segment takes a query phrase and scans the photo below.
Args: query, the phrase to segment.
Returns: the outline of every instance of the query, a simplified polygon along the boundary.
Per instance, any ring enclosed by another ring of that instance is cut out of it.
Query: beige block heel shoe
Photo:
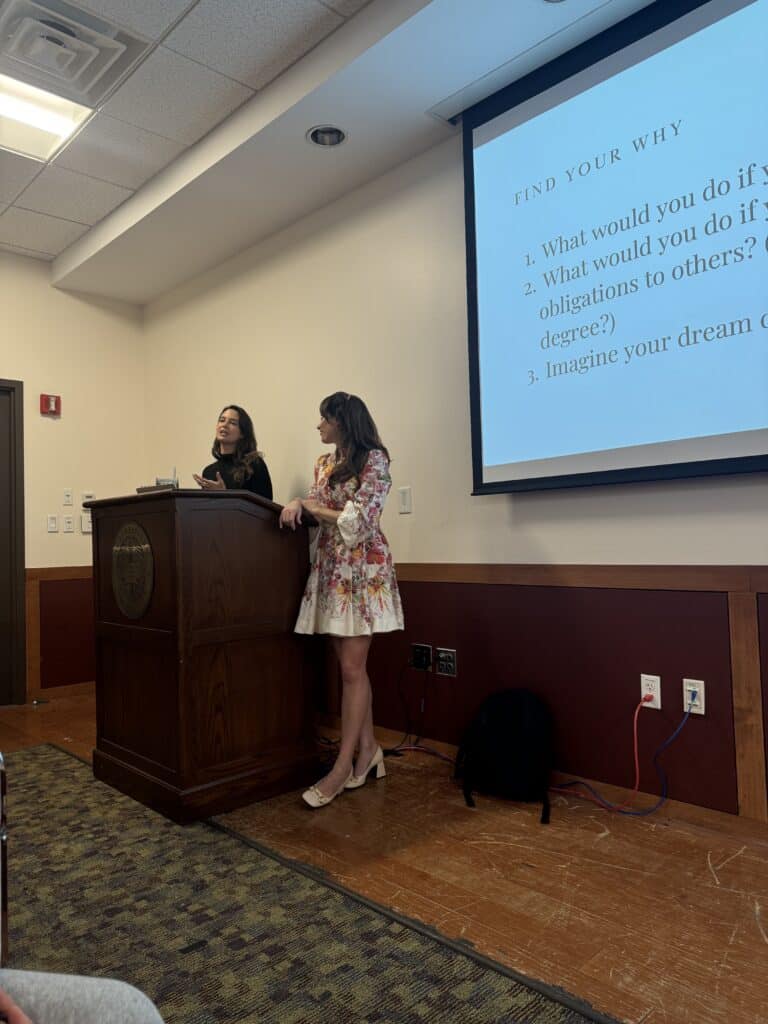
[[[345,785],[345,789],[354,789],[363,786],[372,770],[376,768],[376,779],[386,776],[386,770],[384,762],[384,757],[382,747],[378,746],[367,768],[358,776],[352,775]]]
[[[333,801],[346,787],[354,777],[351,771],[349,776],[339,789],[329,796],[324,795],[319,789],[317,785],[313,785],[302,794],[302,798],[311,808],[316,809],[327,805]]]

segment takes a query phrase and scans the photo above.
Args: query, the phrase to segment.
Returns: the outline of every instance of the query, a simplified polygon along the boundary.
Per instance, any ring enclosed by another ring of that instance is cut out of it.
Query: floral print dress
[[[313,562],[295,629],[300,633],[317,633],[348,637],[404,629],[403,613],[390,550],[379,523],[384,502],[391,485],[388,461],[383,451],[376,449],[370,452],[360,476],[331,486],[329,478],[336,464],[336,454],[321,456],[316,462],[314,481],[309,497],[341,513],[335,523],[321,523]]]

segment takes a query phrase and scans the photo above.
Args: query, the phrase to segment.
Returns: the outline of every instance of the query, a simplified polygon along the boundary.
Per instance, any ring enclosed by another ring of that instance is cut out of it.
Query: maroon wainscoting
[[[757,601],[758,627],[759,632],[761,677],[763,681],[762,698],[763,722],[768,725],[768,594],[757,594]],[[768,727],[764,731],[764,740],[766,756],[766,783],[768,787]]]
[[[46,688],[95,680],[95,631],[93,581],[89,579],[39,580],[40,643],[40,687]]]
[[[671,798],[738,814],[727,593],[415,582],[401,582],[407,631],[375,638],[370,661],[376,724],[458,744],[464,728],[486,694],[508,686],[528,686],[545,697],[556,715],[558,770],[627,787],[634,785],[632,717],[640,695],[640,672],[662,676],[662,711],[642,710],[640,722],[641,790],[660,792],[651,757],[683,718],[682,678],[700,678],[706,681],[706,716],[691,717],[675,743],[662,755]],[[447,678],[407,667],[411,643],[416,642],[457,649],[458,676]],[[768,603],[761,609],[768,628]]]

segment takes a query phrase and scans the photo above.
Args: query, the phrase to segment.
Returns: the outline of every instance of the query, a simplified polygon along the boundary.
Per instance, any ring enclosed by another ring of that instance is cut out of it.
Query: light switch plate
[[[398,508],[399,514],[408,514],[412,513],[412,490],[410,486],[406,486],[398,488]]]

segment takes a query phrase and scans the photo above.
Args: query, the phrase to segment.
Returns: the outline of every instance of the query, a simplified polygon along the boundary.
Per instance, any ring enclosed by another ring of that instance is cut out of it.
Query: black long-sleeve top
[[[268,469],[263,459],[256,459],[252,464],[252,476],[244,476],[242,483],[236,483],[233,477],[234,469],[234,456],[230,454],[223,454],[214,462],[204,468],[201,475],[208,480],[215,481],[218,473],[220,473],[227,489],[235,489],[246,490],[272,501],[273,495],[272,483]]]

